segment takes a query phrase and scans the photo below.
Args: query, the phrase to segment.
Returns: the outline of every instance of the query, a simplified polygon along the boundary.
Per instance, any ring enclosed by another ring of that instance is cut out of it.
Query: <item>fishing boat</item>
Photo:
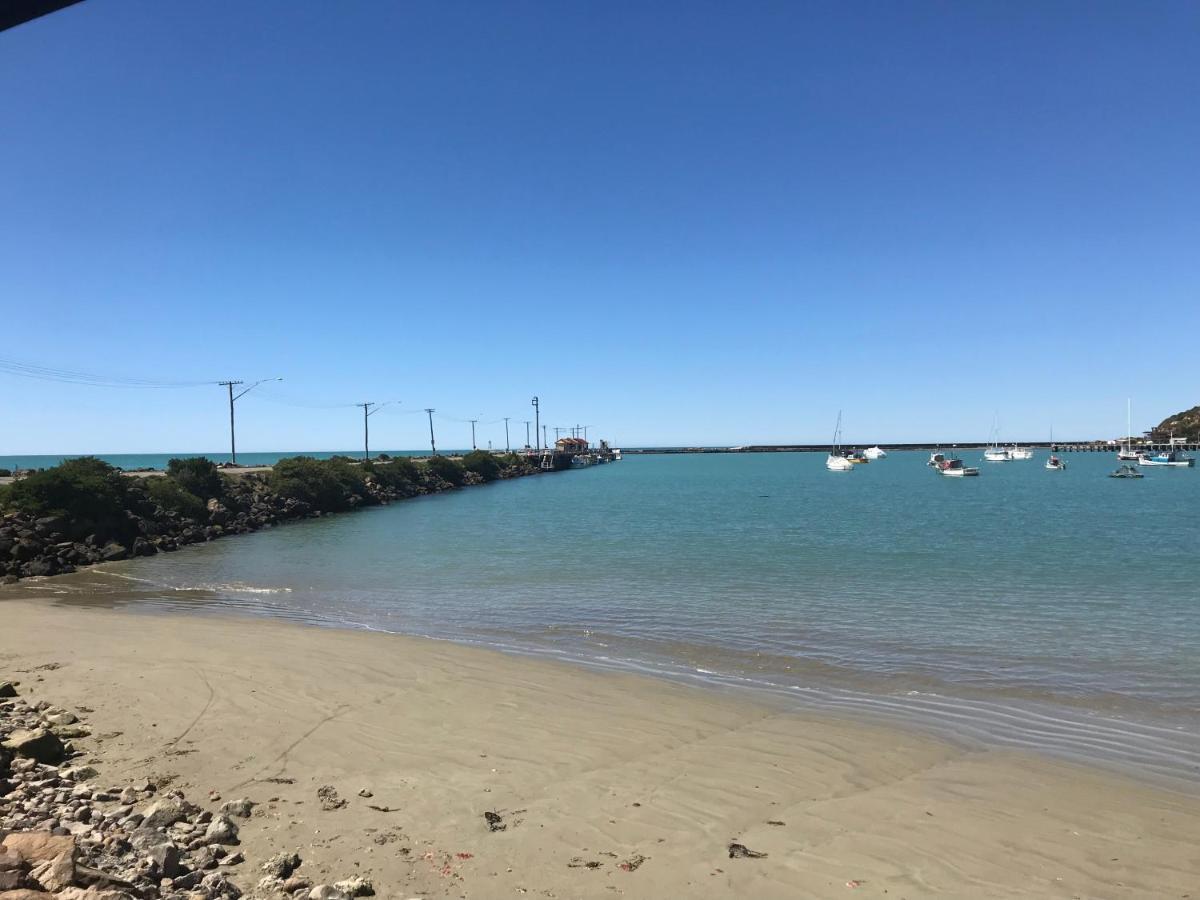
[[[1066,463],[1057,456],[1052,454],[1044,465],[1046,469],[1051,470],[1062,471],[1066,469]]]
[[[865,464],[870,462],[870,458],[868,458],[862,450],[846,450],[843,455],[853,464]]]
[[[1173,450],[1160,451],[1152,455],[1148,454],[1143,454],[1139,456],[1137,461],[1139,466],[1195,467],[1195,460],[1181,451]]]
[[[854,463],[844,455],[840,445],[841,437],[841,427],[842,415],[839,411],[831,448],[826,461],[826,468],[832,471],[851,471],[854,467]]]
[[[946,460],[945,454],[939,451],[936,451],[931,453],[930,457],[926,465],[932,467],[937,467]]]
[[[1139,472],[1135,466],[1128,464],[1123,464],[1117,469],[1110,473],[1108,477],[1113,478],[1139,479],[1145,477],[1143,473]]]
[[[887,453],[877,445],[865,450],[864,454],[868,459],[873,460],[881,459],[887,457]]]
[[[1118,460],[1127,461],[1136,461],[1140,458],[1140,453],[1134,450],[1132,445],[1131,422],[1131,399],[1127,399],[1127,435],[1125,440],[1118,451],[1117,456]]]
[[[942,475],[950,477],[958,477],[979,476],[979,468],[964,466],[961,460],[956,457],[950,457],[942,460],[937,467],[937,471]]]

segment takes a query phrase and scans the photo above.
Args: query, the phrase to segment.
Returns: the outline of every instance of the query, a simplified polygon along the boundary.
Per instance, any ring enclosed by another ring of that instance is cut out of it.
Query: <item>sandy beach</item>
[[[969,750],[913,733],[803,714],[700,688],[422,639],[290,625],[266,620],[142,615],[21,600],[11,588],[0,604],[0,680],[17,680],[22,697],[83,709],[94,736],[77,742],[104,785],[118,787],[148,778],[175,786],[206,807],[244,795],[260,804],[241,829],[244,891],[254,887],[260,862],[280,850],[296,850],[313,881],[369,875],[382,897],[930,897],[1186,897],[1200,886],[1200,800],[1088,768],[1008,752]],[[328,784],[346,804],[325,810],[316,791]],[[767,856],[730,859],[731,841]],[[487,812],[497,813],[504,830],[490,831]]]

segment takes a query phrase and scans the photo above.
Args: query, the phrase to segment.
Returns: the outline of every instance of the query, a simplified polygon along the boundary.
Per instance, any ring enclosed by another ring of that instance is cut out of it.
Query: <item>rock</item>
[[[268,875],[280,879],[287,879],[301,864],[301,857],[295,853],[279,853],[266,861],[260,869]]]
[[[18,755],[33,759],[43,763],[56,763],[62,760],[65,750],[64,746],[57,736],[41,727],[29,730],[19,729],[11,733],[8,740],[0,745]]]
[[[0,698],[10,698],[18,696],[14,683],[8,681],[0,682]]]
[[[229,816],[234,816],[242,818],[249,818],[253,808],[256,804],[252,801],[246,798],[228,801],[222,804],[219,809],[219,813]]]
[[[183,820],[199,811],[197,807],[183,800],[168,797],[158,800],[146,809],[142,824],[142,828],[165,828]]]
[[[0,893],[0,900],[54,900],[54,894],[37,890],[25,889],[19,889],[17,890],[7,891]]]
[[[33,865],[30,869],[29,876],[48,891],[56,892],[70,886],[75,879],[74,846],[71,850],[65,851],[52,859],[44,860]]]
[[[131,552],[133,556],[148,556],[157,554],[157,547],[152,543],[141,537],[134,538],[131,548]]]
[[[308,900],[349,900],[349,895],[331,885],[317,885],[310,890],[308,894]]]
[[[42,576],[48,576],[56,574],[59,568],[57,562],[51,558],[40,557],[31,560],[25,564],[24,570],[26,575],[35,577]]]
[[[151,847],[147,856],[154,862],[161,877],[173,879],[182,874],[180,849],[177,845],[169,841],[165,841]]]
[[[355,876],[335,883],[333,887],[352,897],[374,896],[375,892],[372,882],[368,879],[361,876]]]
[[[311,888],[312,884],[310,880],[302,876],[294,875],[282,882],[282,889],[285,893],[292,894],[302,890],[307,890]]]
[[[42,718],[51,725],[58,725],[67,726],[72,725],[78,722],[78,718],[72,713],[66,710],[54,709],[43,714]]]
[[[99,773],[94,767],[84,766],[74,767],[64,770],[63,775],[73,781],[80,782],[89,780],[98,777]],[[98,801],[101,798],[95,797]]]
[[[223,896],[233,898],[241,897],[241,891],[221,873],[211,873],[203,877],[200,883],[200,888],[211,898]]]
[[[327,811],[331,811],[343,808],[348,805],[346,800],[339,797],[338,793],[334,787],[330,785],[324,785],[318,788],[317,793],[322,809]]]
[[[110,541],[101,548],[100,553],[100,559],[105,562],[122,560],[127,558],[129,554],[127,548],[115,541]]]
[[[21,868],[22,864],[22,858],[19,854],[0,844],[0,872],[16,870]]]
[[[74,858],[76,848],[75,839],[69,836],[57,836],[42,832],[21,832],[7,834],[0,845],[11,854],[16,855],[26,864],[30,864],[54,859],[65,854]]]
[[[222,814],[215,817],[205,830],[204,837],[207,842],[218,844],[235,844],[238,840],[238,827],[226,816]]]
[[[25,887],[25,879],[22,872],[15,868],[10,870],[0,870],[0,892],[6,892],[21,889]]]

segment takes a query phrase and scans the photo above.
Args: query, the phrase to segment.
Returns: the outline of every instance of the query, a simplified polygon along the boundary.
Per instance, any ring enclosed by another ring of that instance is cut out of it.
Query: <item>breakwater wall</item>
[[[281,461],[272,472],[223,474],[205,460],[198,476],[194,467],[180,473],[132,478],[95,458],[75,460],[37,474],[14,486],[0,489],[0,583],[12,583],[24,578],[70,573],[83,566],[178,550],[182,547],[282,524],[482,484],[490,481],[538,474],[543,471],[523,458],[507,456],[475,470],[444,456],[421,463],[401,459],[362,466],[352,462],[301,458]]]

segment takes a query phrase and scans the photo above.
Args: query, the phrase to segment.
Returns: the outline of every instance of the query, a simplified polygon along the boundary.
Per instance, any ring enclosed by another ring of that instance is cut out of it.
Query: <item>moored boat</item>
[[[937,467],[946,459],[945,454],[939,451],[936,451],[931,453],[930,457],[927,463],[928,466],[933,467]]]
[[[1054,470],[1061,471],[1066,469],[1066,463],[1057,456],[1052,454],[1045,464],[1045,468],[1049,470]]]
[[[1138,465],[1145,466],[1188,467],[1194,467],[1195,460],[1181,451],[1173,449],[1152,454],[1142,454],[1138,459]]]
[[[873,460],[885,458],[887,457],[887,453],[883,449],[876,445],[865,450],[864,455],[869,459]]]
[[[937,471],[944,476],[953,477],[966,477],[979,475],[979,469],[975,467],[968,467],[963,464],[961,460],[956,457],[944,458],[937,466]]]
[[[1032,459],[1034,454],[1032,449],[1013,445],[1009,450],[1010,459],[1015,460],[1025,460]]]
[[[870,462],[870,459],[860,450],[846,450],[843,455],[853,464],[865,464]]]
[[[1110,473],[1108,477],[1113,478],[1139,479],[1145,477],[1143,473],[1139,472],[1135,466],[1127,464],[1123,464],[1117,469]]]
[[[841,423],[842,415],[839,411],[832,444],[826,460],[826,468],[832,471],[849,471],[854,469],[854,463],[847,458],[841,447]]]
[[[984,460],[992,462],[1011,461],[1013,458],[1009,449],[997,446],[990,446],[984,450]]]
[[[1124,442],[1118,451],[1117,456],[1118,460],[1127,461],[1135,461],[1139,460],[1141,454],[1133,449],[1132,443],[1131,412],[1131,399],[1127,399],[1127,434]]]

